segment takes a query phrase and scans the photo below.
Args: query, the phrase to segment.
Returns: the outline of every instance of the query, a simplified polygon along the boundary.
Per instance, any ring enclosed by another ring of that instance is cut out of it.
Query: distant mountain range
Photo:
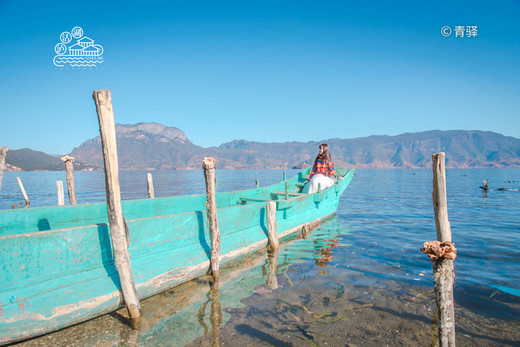
[[[121,170],[190,169],[200,169],[203,157],[210,156],[215,158],[219,169],[264,169],[301,167],[312,163],[316,154],[319,143],[328,143],[336,166],[364,168],[420,168],[431,167],[431,154],[442,151],[446,153],[446,167],[451,168],[515,167],[520,167],[520,139],[505,136],[492,132],[459,130],[445,131],[438,130],[389,136],[383,135],[349,139],[332,139],[308,142],[265,143],[242,140],[235,140],[216,147],[204,148],[193,144],[180,129],[155,123],[141,123],[132,125],[116,125],[119,165]],[[63,164],[58,158],[34,151],[31,157],[25,149],[9,152],[6,162],[26,170],[38,170],[45,167],[49,170],[63,169]],[[74,156],[79,169],[103,168],[100,136],[84,141],[68,155]],[[21,157],[20,151],[25,151],[25,155]]]
[[[6,171],[52,171],[65,170],[65,164],[60,160],[61,156],[53,156],[40,151],[37,151],[27,148],[16,150],[9,150],[6,157]],[[74,170],[94,170],[100,167],[74,162]]]

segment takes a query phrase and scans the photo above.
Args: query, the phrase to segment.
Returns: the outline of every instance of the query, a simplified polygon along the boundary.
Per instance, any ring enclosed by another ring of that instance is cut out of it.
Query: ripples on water
[[[272,290],[267,283],[270,266],[264,251],[228,268],[220,292],[215,294],[202,278],[143,301],[145,327],[139,332],[132,332],[122,323],[125,310],[28,342],[28,345],[66,344],[71,339],[80,344],[118,345],[122,340],[137,342],[142,345],[210,345],[217,341],[222,345],[342,345],[349,344],[429,345],[434,339],[432,324],[434,308],[431,263],[419,250],[423,242],[436,239],[431,198],[432,170],[359,170],[340,201],[336,217],[314,230],[307,240],[298,240],[287,242],[278,255],[277,289]],[[479,188],[484,178],[488,179],[490,188],[520,188],[520,169],[474,169],[470,170],[447,170],[449,217],[458,254],[455,264],[456,279],[455,288],[457,335],[458,345],[519,345],[520,289],[520,215],[519,211],[520,191],[490,191],[485,197]],[[52,205],[56,200],[54,189],[56,179],[66,180],[64,172],[5,173],[2,189],[2,208],[8,208],[21,199],[14,177],[21,176],[33,206]],[[205,188],[202,171],[154,171],[156,197],[203,193]],[[256,177],[262,186],[281,180],[282,170],[240,171],[217,170],[218,190],[252,189]],[[78,201],[104,201],[104,177],[102,172],[75,172]],[[122,199],[146,197],[146,172],[121,172]],[[218,298],[222,322],[218,336],[212,328],[217,322],[211,321],[214,298]],[[288,170],[288,178],[297,172]]]

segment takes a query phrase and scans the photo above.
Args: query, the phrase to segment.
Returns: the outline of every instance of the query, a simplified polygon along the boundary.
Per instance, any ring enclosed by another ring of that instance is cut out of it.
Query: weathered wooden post
[[[285,200],[288,200],[289,196],[289,182],[285,182]]]
[[[454,272],[453,261],[456,256],[456,250],[451,240],[451,230],[448,218],[446,186],[445,163],[445,154],[443,152],[432,155],[433,177],[433,194],[432,194],[436,228],[437,241],[424,242],[422,250],[432,261],[432,266],[434,274],[434,289],[437,308],[439,340],[440,347],[451,346],[455,346],[455,333],[454,300],[453,294]]]
[[[283,181],[286,181],[286,171],[283,171]]]
[[[268,236],[269,245],[271,250],[275,251],[279,249],[279,242],[277,233],[276,218],[276,201],[271,201],[267,203],[266,209]]]
[[[147,173],[147,183],[148,197],[151,198],[155,198],[153,180],[152,175],[151,173]]]
[[[435,219],[437,240],[441,242],[447,241],[451,241],[452,237],[450,224],[448,218],[448,216],[446,182],[445,167],[445,154],[441,152],[432,156],[432,162],[434,178],[433,183],[433,191],[432,195]]]
[[[63,206],[64,204],[64,196],[63,181],[59,180],[57,180],[56,183],[57,190],[57,194],[58,206]]]
[[[76,196],[75,192],[74,171],[73,167],[74,157],[68,156],[63,156],[65,157],[61,157],[61,160],[65,162],[66,174],[68,191],[70,204],[73,205],[77,204]]]
[[[115,263],[120,279],[123,298],[125,303],[134,328],[139,327],[141,319],[141,311],[131,267],[127,241],[125,234],[125,225],[122,212],[121,197],[120,192],[116,138],[114,117],[110,90],[99,90],[94,92],[93,95],[96,105],[99,123],[105,169],[107,203],[112,244]]]
[[[255,187],[258,188],[259,188],[259,181],[257,178],[255,181]]]
[[[20,188],[23,195],[24,199],[26,203],[25,207],[29,206],[30,202],[26,192],[23,185],[20,177],[16,177],[17,182]]]
[[[5,169],[5,161],[8,150],[8,147],[0,147],[0,193],[1,191],[2,181],[3,177],[3,173]]]
[[[215,282],[219,280],[219,263],[220,241],[220,234],[218,226],[217,211],[215,192],[215,160],[211,157],[207,157],[203,159],[203,165],[206,187],[207,200],[206,204],[208,221],[209,230],[211,242],[211,271]]]

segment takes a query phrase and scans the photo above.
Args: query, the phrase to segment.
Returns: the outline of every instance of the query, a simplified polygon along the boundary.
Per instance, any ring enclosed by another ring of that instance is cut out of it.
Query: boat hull
[[[3,265],[0,272],[3,282],[0,288],[0,345],[40,335],[72,325],[118,309],[123,305],[119,279],[113,258],[105,203],[63,207],[40,208],[15,211],[0,211],[0,260]],[[206,213],[204,209],[205,195],[141,200],[123,202],[123,210],[129,230],[129,252],[138,295],[141,300],[204,274],[209,269],[210,245]],[[217,212],[221,238],[220,263],[224,264],[267,245],[266,202],[261,198],[269,197],[277,202],[277,231],[280,238],[301,230],[306,223],[318,223],[336,211],[340,197],[352,178],[354,172],[345,170],[342,181],[321,192],[309,195],[297,194],[288,198],[274,192],[286,189],[284,182],[268,187],[236,192],[217,193],[217,206],[221,206]],[[308,169],[288,181],[292,192],[298,191],[297,184],[303,182]]]

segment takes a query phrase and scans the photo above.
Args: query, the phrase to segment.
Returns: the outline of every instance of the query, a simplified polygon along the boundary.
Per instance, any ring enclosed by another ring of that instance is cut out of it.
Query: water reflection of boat
[[[143,302],[143,326],[140,334],[139,343],[145,345],[169,345],[169,341],[175,341],[175,345],[184,345],[203,335],[211,334],[214,341],[218,339],[218,331],[221,325],[229,320],[230,314],[222,310],[220,306],[229,307],[241,307],[240,300],[249,297],[253,292],[256,286],[271,283],[277,272],[277,259],[272,258],[278,252],[269,254],[269,273],[264,274],[262,268],[266,260],[265,253],[254,255],[234,264],[223,271],[218,286],[214,286],[210,281],[198,280],[188,284],[180,286],[168,291],[166,295],[155,296]],[[153,317],[146,312],[154,312]]]
[[[0,260],[3,264],[0,275],[3,279],[0,289],[0,343],[12,342],[56,330],[115,310],[122,305],[119,279],[114,263],[108,228],[106,203],[0,211]],[[130,237],[129,250],[139,298],[149,297],[203,274],[209,266],[209,240],[205,209],[206,195],[126,201],[122,203]],[[310,167],[293,178],[268,187],[242,191],[218,193],[216,197],[221,238],[221,263],[225,263],[265,246],[267,241],[266,202],[274,200],[277,204],[276,218],[278,235],[282,237],[298,231],[308,223],[318,223],[335,212],[340,197],[352,178],[353,171],[336,169],[343,179],[330,188],[311,195],[299,193],[301,184],[306,180]]]
[[[316,245],[321,245],[324,239],[334,239],[338,234],[341,228],[336,219],[332,219],[321,225],[311,233],[308,239],[303,240],[299,238],[284,244],[279,252],[258,252],[226,268],[221,274],[219,289],[212,288],[210,283],[201,279],[177,287],[160,295],[155,296],[143,302],[143,325],[139,338],[139,344],[155,346],[169,345],[173,341],[180,346],[187,344],[204,335],[210,336],[214,346],[219,337],[218,332],[221,325],[226,323],[230,318],[229,309],[233,310],[244,305],[240,302],[254,293],[262,294],[267,291],[276,289],[278,284],[277,274],[283,274],[286,278],[288,269],[294,264],[311,261],[313,253],[320,250],[316,249]],[[121,335],[121,339],[126,339],[126,335]]]

